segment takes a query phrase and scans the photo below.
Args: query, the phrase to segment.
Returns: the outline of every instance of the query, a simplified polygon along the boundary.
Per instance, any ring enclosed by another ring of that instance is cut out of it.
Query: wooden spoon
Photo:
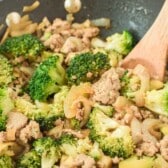
[[[168,0],[165,0],[165,2],[157,18],[151,27],[145,35],[135,47],[123,61],[121,64],[122,67],[131,69],[135,67],[137,64],[141,64],[147,68],[152,78],[156,79],[163,80],[165,73],[167,59],[168,43]]]

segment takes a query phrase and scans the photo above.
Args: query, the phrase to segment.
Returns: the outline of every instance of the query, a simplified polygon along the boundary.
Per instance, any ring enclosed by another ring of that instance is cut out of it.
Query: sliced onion
[[[25,22],[30,20],[30,19],[29,15],[24,15],[23,17],[22,15],[20,22]]]
[[[91,46],[95,48],[104,48],[106,46],[106,42],[105,42],[102,40],[98,38],[93,38],[91,41]]]
[[[36,9],[40,4],[40,2],[39,1],[35,1],[32,5],[28,6],[24,6],[23,8],[23,12],[30,12]]]
[[[136,145],[137,144],[142,140],[142,124],[138,119],[134,117],[131,122],[131,130],[133,141]]]
[[[89,100],[90,99],[86,99],[92,94],[93,94],[93,91],[90,84],[88,83],[84,83],[77,86],[72,86],[68,94],[65,99],[64,104],[64,111],[66,118],[70,118],[68,119],[75,117],[78,111],[79,106],[78,108],[77,103],[78,102],[81,100],[82,103],[85,103],[83,104],[84,106],[84,110],[86,110],[84,116],[86,115],[86,117],[88,112],[91,108],[91,104]]]
[[[109,18],[99,18],[97,19],[91,20],[91,24],[94,26],[101,27],[110,28],[111,25],[110,20]]]
[[[138,106],[144,106],[145,101],[144,96],[145,98],[145,92],[149,90],[150,88],[150,76],[146,68],[143,66],[139,64],[140,65],[138,65],[134,68],[133,73],[138,76],[141,82],[140,84],[140,88],[135,95],[135,101]]]
[[[152,135],[151,136],[150,129],[155,127],[161,124],[161,121],[157,120],[159,119],[155,119],[147,118],[149,119],[145,119],[142,124],[142,130],[143,136],[143,140],[147,141],[151,141],[155,143],[157,143],[158,142],[157,137],[156,137]]]
[[[21,30],[15,30],[10,32],[10,35],[13,36],[19,36],[25,34],[31,34],[35,32],[38,25],[36,24],[38,23],[35,23],[28,25],[25,29]]]
[[[32,21],[24,21],[26,22],[21,22],[17,24],[11,24],[10,29],[11,31],[15,30],[13,31],[20,30],[25,29],[25,28],[31,24],[32,24]]]
[[[7,28],[1,40],[0,44],[2,44],[7,38],[9,36],[10,30],[11,29]]]

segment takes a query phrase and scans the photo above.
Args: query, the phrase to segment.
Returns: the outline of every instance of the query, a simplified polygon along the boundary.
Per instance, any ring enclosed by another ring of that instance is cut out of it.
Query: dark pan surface
[[[75,15],[77,21],[83,21],[87,18],[93,19],[95,18],[106,17],[111,18],[112,22],[112,29],[108,30],[109,31],[105,30],[101,33],[105,36],[114,32],[122,31],[124,29],[132,31],[137,39],[141,38],[148,29],[153,22],[160,10],[164,0],[82,0],[83,5],[81,11]],[[66,14],[63,4],[65,0],[40,0],[41,4],[39,8],[34,11],[31,15],[33,20],[37,21],[41,20],[46,15],[51,20],[57,17],[65,18]],[[12,11],[17,11],[21,13],[23,5],[27,5],[31,4],[34,0],[0,0],[0,23],[4,22],[6,14]]]

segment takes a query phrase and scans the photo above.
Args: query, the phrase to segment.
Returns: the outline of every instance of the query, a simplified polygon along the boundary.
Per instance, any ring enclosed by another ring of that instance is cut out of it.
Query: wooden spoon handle
[[[134,68],[137,64],[141,64],[145,66],[149,71],[150,75],[154,78],[158,79],[163,80],[164,75],[165,71],[167,58],[168,38],[168,0],[165,0],[165,2],[157,18],[151,27],[142,39],[135,47],[125,59],[122,64],[123,67],[128,68]]]
[[[165,0],[165,2],[159,14],[151,28],[150,28],[148,32],[149,34],[150,35],[151,35],[153,39],[157,39],[156,38],[161,40],[163,43],[168,44],[168,0]],[[159,39],[158,37],[159,35]]]

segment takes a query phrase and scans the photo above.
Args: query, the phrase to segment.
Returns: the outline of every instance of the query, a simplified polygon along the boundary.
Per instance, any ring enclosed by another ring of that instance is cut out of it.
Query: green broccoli
[[[104,153],[112,157],[118,156],[117,157],[127,158],[133,154],[134,147],[132,139],[130,133],[130,128],[126,126],[122,126],[113,119],[104,114],[100,109],[96,108],[95,107],[90,115],[90,118],[88,123],[88,127],[90,130],[90,137],[92,141],[97,142]]]
[[[110,60],[110,64],[112,67],[116,67],[120,65],[119,64],[123,58],[123,55],[113,50],[107,52],[108,54],[108,56]]]
[[[6,114],[3,114],[2,110],[0,110],[0,131],[5,131],[6,129],[7,120],[8,118]]]
[[[155,90],[147,91],[145,98],[145,107],[154,112],[158,114],[160,114],[168,116],[168,83],[166,83],[164,87],[165,88],[163,88],[159,90]]]
[[[98,145],[94,144],[92,144],[92,143],[88,137],[87,137],[83,139],[79,139],[70,134],[64,134],[59,138],[60,148],[62,153],[68,156],[72,156],[74,157],[79,154],[84,154],[89,155],[94,158],[99,160],[102,155],[102,151],[100,150]]]
[[[0,53],[6,56],[11,57],[15,57],[24,56],[25,58],[32,59],[36,59],[36,56],[40,55],[43,50],[44,50],[44,46],[40,40],[36,37],[30,34],[25,34],[20,36],[8,38],[4,43],[0,45]]]
[[[59,91],[61,85],[64,85],[65,81],[65,71],[61,64],[61,59],[60,57],[56,55],[52,55],[47,59],[42,62],[37,68],[34,73],[31,79],[30,80],[28,88],[29,88],[29,93],[31,97],[33,100],[46,101],[49,96]]]
[[[120,80],[121,82],[121,95],[122,95],[131,100],[133,100],[135,98],[135,94],[138,89],[140,88],[140,80],[138,76],[136,75],[134,75],[130,73],[129,72],[127,69],[123,75]]]
[[[99,109],[100,110],[105,114],[110,117],[112,117],[114,113],[114,108],[112,106],[108,105],[102,105],[98,103],[96,103],[95,102],[94,107]]]
[[[113,50],[119,53],[119,54],[126,55],[130,52],[133,47],[133,36],[127,31],[123,31],[122,34],[116,33],[108,37],[107,38],[107,43],[105,47],[106,50]]]
[[[0,112],[1,110],[3,114],[7,114],[9,112],[14,108],[14,104],[11,97],[10,96],[10,89],[6,87],[1,87],[0,90]]]
[[[48,130],[53,128],[54,126],[54,122],[59,118],[64,118],[65,114],[64,116],[64,101],[67,94],[69,90],[70,89],[66,86],[64,86],[60,87],[61,90],[57,93],[54,95],[54,99],[53,103],[48,105],[48,107],[49,111],[45,110],[41,110],[41,113],[39,109],[38,111],[34,113],[34,119],[40,124],[40,128],[43,130]]]
[[[61,152],[66,155],[71,156],[73,156],[77,155],[77,148],[76,143],[77,145],[77,137],[76,139],[73,135],[69,134],[63,134],[59,139]]]
[[[81,121],[75,118],[71,118],[70,120],[69,118],[70,127],[73,129],[80,130],[81,128]]]
[[[17,98],[15,102],[15,106],[18,111],[26,115],[29,119],[36,120],[40,125],[41,130],[48,130],[53,128],[54,126],[54,122],[59,118],[64,118],[64,110],[63,108],[64,104],[64,100],[69,90],[70,89],[66,86],[62,86],[61,88],[60,86],[60,91],[54,95],[54,99],[52,104],[38,102],[38,106],[34,104],[22,98]]]
[[[61,157],[61,154],[59,146],[59,142],[49,137],[43,137],[43,138],[36,140],[33,144],[33,146],[35,150],[41,157],[41,168],[51,168],[56,164],[54,163],[58,162]]]
[[[2,155],[4,156],[0,156],[0,168],[14,168],[15,166],[14,167],[14,162],[10,156]]]
[[[79,84],[82,82],[92,81],[94,79],[98,77],[106,70],[110,67],[109,63],[109,59],[107,55],[104,54],[99,52],[95,54],[89,52],[87,53],[83,53],[75,56],[70,62],[69,66],[66,71],[68,82],[71,84]]]
[[[101,159],[104,155],[101,149],[100,148],[98,143],[96,142],[94,142],[94,143],[91,150],[89,151],[88,155],[89,155],[97,161]]]
[[[39,154],[37,154],[39,153],[33,150],[30,150],[32,151],[27,152],[18,159],[17,164],[17,168],[41,168],[41,158]]]
[[[107,51],[107,49],[106,51],[104,47],[100,48],[102,47],[96,47],[98,48],[94,48],[93,51],[94,54],[99,53],[99,52],[104,54],[108,56],[109,60],[109,63],[111,67],[117,67],[122,59],[123,59],[123,55],[113,50]]]
[[[13,76],[12,71],[13,73],[13,69],[7,58],[2,55],[0,55],[0,86],[8,85],[8,84],[12,82]]]

